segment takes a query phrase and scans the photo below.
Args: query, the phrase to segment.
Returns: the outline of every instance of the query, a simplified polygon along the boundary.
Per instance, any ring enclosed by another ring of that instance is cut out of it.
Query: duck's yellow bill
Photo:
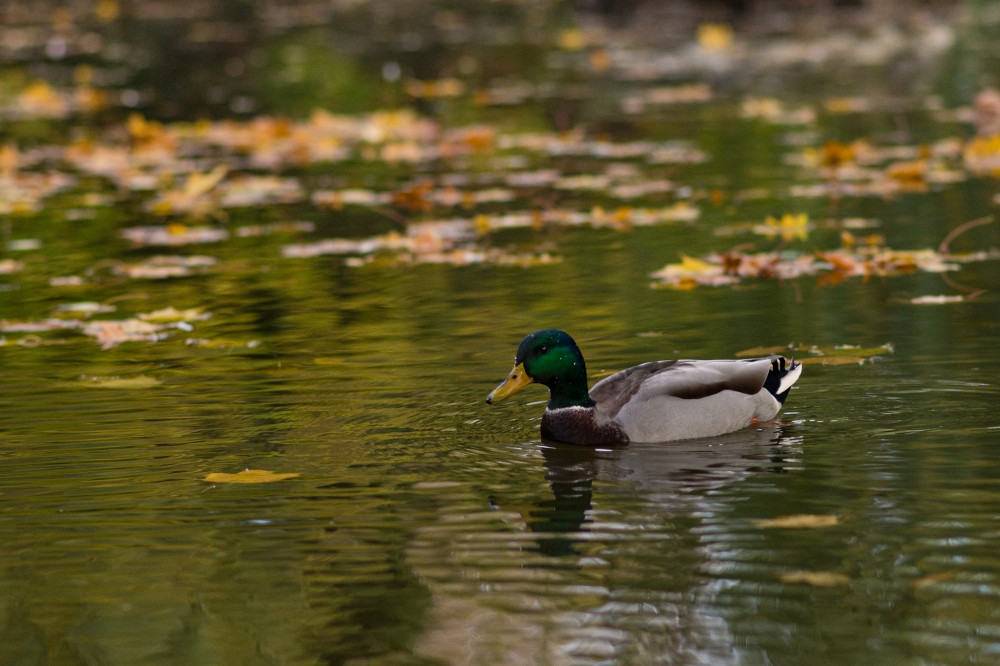
[[[486,400],[487,404],[491,404],[505,399],[516,393],[529,384],[533,383],[533,379],[528,376],[523,367],[523,364],[519,363],[512,370],[506,379],[490,393]]]

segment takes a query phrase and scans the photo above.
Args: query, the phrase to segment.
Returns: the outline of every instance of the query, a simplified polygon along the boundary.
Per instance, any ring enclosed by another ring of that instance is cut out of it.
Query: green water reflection
[[[936,248],[951,228],[995,212],[998,180],[979,175],[892,196],[796,197],[788,189],[812,180],[785,157],[833,138],[925,144],[973,130],[923,103],[930,91],[957,107],[986,85],[996,57],[967,12],[996,28],[995,3],[962,5],[947,25],[958,36],[950,50],[935,51],[920,82],[906,77],[909,50],[878,70],[792,71],[761,80],[767,94],[797,102],[825,97],[803,82],[840,85],[830,96],[893,81],[893,103],[792,128],[741,115],[739,101],[751,72],[712,76],[717,98],[617,119],[617,97],[649,82],[574,68],[573,49],[552,47],[572,21],[627,21],[628,17],[578,16],[559,4],[507,14],[498,32],[455,9],[439,8],[400,33],[403,10],[387,25],[357,2],[357,23],[317,28],[304,2],[296,24],[223,49],[233,90],[214,103],[192,82],[175,97],[129,69],[121,86],[142,91],[141,110],[162,119],[306,111],[317,102],[346,112],[409,102],[446,126],[483,121],[535,133],[580,123],[586,137],[610,141],[688,139],[709,160],[665,165],[592,155],[505,154],[519,171],[551,169],[579,176],[631,165],[649,180],[675,180],[678,188],[638,199],[652,206],[689,201],[702,212],[698,221],[618,228],[553,224],[494,231],[474,247],[545,249],[560,260],[533,266],[357,261],[358,256],[283,257],[289,243],[405,231],[388,206],[321,208],[309,202],[233,208],[207,223],[178,216],[169,221],[231,230],[226,241],[177,249],[218,260],[207,270],[170,280],[128,279],[114,268],[175,250],[131,245],[120,229],[166,221],[144,207],[144,196],[85,175],[31,213],[0,218],[4,254],[24,266],[0,277],[0,445],[0,664],[623,663],[798,664],[987,663],[1000,652],[1000,430],[998,266],[994,256],[951,272],[853,277],[832,285],[810,276],[683,290],[651,287],[650,273],[673,261],[764,239],[718,229],[787,212],[806,212],[813,221],[862,218],[895,249]],[[537,439],[545,392],[535,386],[503,405],[484,405],[526,331],[558,325],[579,339],[593,376],[657,357],[728,357],[759,345],[892,345],[893,351],[857,365],[808,365],[779,422],[712,440],[604,451],[548,446]],[[393,191],[418,179],[470,176],[475,191],[501,182],[488,159],[387,164],[355,158],[287,168],[310,191],[335,187]],[[68,302],[111,304],[120,319],[172,306],[211,313],[155,340],[102,345],[80,327],[25,332],[11,323],[48,321]],[[474,95],[412,101],[383,61],[398,62],[408,76],[482,78],[481,85],[552,82],[509,108],[476,103]],[[607,192],[539,186],[513,202],[489,203],[476,212],[618,206]],[[10,123],[1,132],[24,149],[123,118],[130,109],[114,107],[102,118]],[[296,479],[261,485],[206,484],[205,475],[250,468],[300,474]],[[804,252],[840,247],[841,226],[820,226],[788,246]],[[1000,224],[974,228],[953,242],[956,253],[997,247]],[[796,514],[836,518],[826,527],[779,529],[760,521]],[[315,230],[239,236],[240,226],[304,221]],[[36,66],[9,53],[3,85]],[[338,77],[323,78],[324,48],[338,55]],[[151,22],[134,40],[153,33],[164,50],[165,24]],[[910,302],[928,294],[970,297],[931,305]],[[174,66],[201,72],[197,52]],[[29,170],[42,172],[59,160],[42,156]],[[147,378],[148,384],[115,386],[115,378]],[[641,61],[668,67],[670,51]],[[52,281],[61,276],[84,276],[81,284]],[[342,36],[337,48],[316,35]],[[92,190],[108,199],[82,204]],[[547,25],[544,41],[528,28]]]

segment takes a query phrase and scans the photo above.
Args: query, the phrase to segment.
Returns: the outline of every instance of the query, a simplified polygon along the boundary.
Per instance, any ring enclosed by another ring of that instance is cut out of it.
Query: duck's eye
[[[539,354],[546,354],[549,350],[548,346],[543,346],[539,348]]]

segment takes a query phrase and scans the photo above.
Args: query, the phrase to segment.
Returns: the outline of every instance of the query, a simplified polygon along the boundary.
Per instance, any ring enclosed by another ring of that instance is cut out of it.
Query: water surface
[[[790,188],[821,181],[785,159],[832,138],[915,147],[975,131],[924,103],[928,89],[967,105],[973,94],[938,83],[933,74],[995,59],[957,40],[892,107],[825,117],[794,129],[742,115],[740,81],[714,82],[718,97],[692,106],[652,109],[620,126],[606,123],[615,100],[602,73],[571,110],[594,141],[687,140],[708,160],[653,167],[640,156],[505,154],[510,171],[553,169],[576,176],[633,166],[645,180],[676,180],[677,189],[639,200],[652,207],[686,201],[701,210],[698,220],[621,228],[593,223],[495,230],[472,247],[547,253],[559,259],[522,265],[407,262],[396,255],[287,257],[289,243],[380,235],[400,224],[380,211],[323,209],[307,202],[234,208],[208,224],[234,232],[224,242],[177,249],[218,259],[214,268],[174,280],[132,280],[113,273],[107,260],[134,264],[166,249],[127,244],[119,229],[149,224],[201,225],[197,219],[159,216],[142,205],[149,193],[124,193],[91,175],[29,216],[4,218],[4,243],[29,237],[40,242],[6,249],[24,267],[1,278],[0,317],[7,325],[0,351],[0,535],[0,662],[15,664],[413,663],[832,664],[987,663],[1000,652],[1000,452],[997,261],[989,257],[944,274],[923,271],[823,282],[815,276],[681,290],[651,286],[651,273],[680,259],[751,243],[761,250],[783,241],[724,228],[803,211],[817,227],[783,246],[805,254],[841,248],[842,221],[861,218],[896,249],[936,248],[952,228],[996,211],[997,180],[986,173],[883,197],[796,197]],[[865,351],[862,363],[822,365],[813,353],[779,421],[709,440],[595,451],[540,442],[537,431],[546,393],[537,386],[498,406],[484,404],[525,333],[548,326],[564,327],[580,342],[593,377],[659,357],[730,357],[753,347],[856,345]],[[351,187],[390,192],[425,178],[450,183],[471,172],[472,192],[494,186],[504,173],[474,160],[389,167],[357,160],[285,170],[310,188]],[[43,322],[80,300],[114,305],[116,319],[171,306],[208,312],[158,339],[105,345],[77,329],[25,333],[10,322]],[[549,205],[600,217],[594,206],[615,210],[611,195],[542,185],[513,202],[483,205],[483,215]],[[249,469],[300,474],[291,480],[255,485],[207,483],[206,474]],[[498,110],[431,100],[422,108],[447,128],[472,112],[484,123]],[[952,242],[955,253],[996,248],[997,224],[973,228]],[[234,233],[241,225],[314,220],[315,230],[255,236]],[[820,105],[825,94],[800,89],[794,71],[787,82],[768,80],[789,103]],[[515,111],[533,129],[556,121],[541,92]],[[554,49],[541,72],[557,79],[575,51]],[[113,198],[94,207],[79,202],[91,186]],[[775,518],[806,516],[798,527],[775,527]],[[938,305],[913,303],[920,296],[957,296]],[[84,276],[81,286],[51,280],[66,274]],[[959,16],[948,29],[973,31]]]

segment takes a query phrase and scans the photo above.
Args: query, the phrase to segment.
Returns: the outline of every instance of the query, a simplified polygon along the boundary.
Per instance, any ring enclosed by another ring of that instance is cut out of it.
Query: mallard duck
[[[545,440],[589,446],[619,446],[632,442],[655,442],[722,435],[776,416],[801,372],[801,364],[777,355],[764,358],[732,360],[669,360],[649,362],[620,371],[601,380],[588,391],[586,367],[582,353],[573,339],[562,330],[548,329],[531,333],[520,342],[510,374],[486,399],[488,405],[506,399],[531,383],[541,383],[550,389],[550,400],[541,421],[541,435]]]

